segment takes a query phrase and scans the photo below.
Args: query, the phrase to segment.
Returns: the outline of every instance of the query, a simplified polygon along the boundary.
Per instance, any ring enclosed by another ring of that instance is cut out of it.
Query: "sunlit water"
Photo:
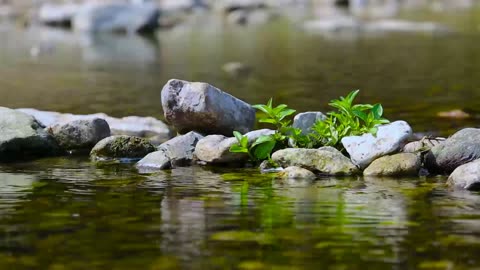
[[[480,266],[480,197],[478,193],[449,191],[444,187],[445,177],[394,179],[364,178],[325,178],[315,181],[282,181],[253,169],[204,168],[200,167],[184,168],[151,175],[139,175],[131,165],[103,166],[93,164],[86,158],[49,159],[0,166],[0,269],[374,269],[470,269]],[[169,78],[209,82],[251,103],[265,102],[270,96],[299,110],[327,110],[329,100],[354,89],[361,88],[359,102],[383,102],[388,119],[405,119],[418,131],[429,131],[447,134],[464,126],[476,126],[477,120],[463,121],[436,118],[437,111],[459,108],[477,109],[479,104],[480,66],[480,35],[475,31],[478,20],[472,16],[470,30],[444,36],[397,34],[372,36],[328,37],[303,33],[297,24],[282,20],[258,27],[233,27],[200,15],[191,25],[177,27],[151,38],[127,37],[112,35],[80,36],[58,30],[34,28],[26,30],[8,26],[0,27],[0,106],[33,108],[78,113],[103,112],[117,116],[137,114],[161,117],[160,90]],[[228,61],[241,61],[254,68],[249,77],[233,78],[222,71],[221,66]]]

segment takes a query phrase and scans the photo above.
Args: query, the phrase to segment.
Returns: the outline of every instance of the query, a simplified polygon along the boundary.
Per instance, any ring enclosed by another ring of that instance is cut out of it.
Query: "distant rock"
[[[213,134],[219,134],[229,136],[235,131],[246,133],[253,128],[255,121],[255,111],[252,106],[241,100],[206,83],[196,82],[189,82],[180,80],[172,79],[162,88],[162,106],[166,120],[170,123],[181,133],[185,133],[191,131],[196,131],[206,135]]]
[[[463,110],[459,109],[454,109],[454,110],[438,112],[437,115],[437,116],[441,118],[460,119],[467,119],[472,117],[472,115],[468,113]]]
[[[338,150],[332,148],[322,149],[287,148],[282,150],[277,151],[272,155],[272,159],[284,168],[292,166],[296,166],[304,168],[311,171],[326,175],[353,175],[359,172],[357,167],[346,157]]]
[[[418,176],[421,166],[421,160],[419,155],[411,153],[400,153],[389,156],[384,156],[377,159],[372,162],[364,171],[364,176]]]
[[[150,153],[156,151],[156,148],[148,141],[144,139],[138,137],[130,136],[111,136],[104,139],[97,143],[90,153],[90,157],[94,160],[99,161],[133,161],[141,159]]]
[[[415,33],[438,34],[443,34],[451,32],[451,29],[443,25],[431,22],[418,22],[402,20],[385,19],[383,20],[376,20],[365,24],[363,30],[371,32],[396,32]]]
[[[456,168],[448,178],[447,185],[454,188],[461,189],[476,191],[480,190],[480,160],[478,159],[471,162],[462,165]]]
[[[344,137],[341,142],[344,147],[349,154],[353,163],[362,168],[366,168],[371,162],[380,157],[397,152],[404,146],[412,134],[412,130],[406,121],[396,121],[386,125],[379,126],[376,137],[369,133],[359,136],[354,136]]]
[[[226,137],[222,135],[209,135],[200,140],[197,144],[195,150],[194,155],[200,162],[210,164],[240,163],[244,162],[248,159],[248,155],[241,153],[231,153],[229,150],[231,146],[237,143],[237,139],[233,137]],[[270,135],[274,133],[274,130],[265,129],[260,130],[256,130],[245,134],[248,138],[249,144],[250,145],[258,138],[263,135]]]
[[[321,112],[303,112],[305,113],[300,113],[298,114],[294,117],[293,126],[295,128],[301,129],[303,134],[305,135],[311,132],[311,128],[317,121],[321,121],[326,120],[327,116]]]
[[[354,17],[346,16],[335,16],[337,17],[328,18],[317,20],[308,21],[304,22],[303,27],[307,32],[318,33],[341,32],[356,32],[361,31],[363,26],[361,22]]]
[[[158,28],[158,22],[160,13],[157,4],[153,2],[142,2],[137,3],[89,2],[83,5],[78,11],[73,21],[73,27],[76,31],[87,32],[114,32],[137,33],[152,32]]]
[[[3,107],[0,107],[0,162],[6,162],[29,159],[39,157],[55,155],[60,153],[60,149],[51,136],[46,132],[41,124],[35,119],[27,114]]]
[[[437,173],[450,173],[460,166],[480,158],[480,129],[472,128],[467,128],[459,131],[442,143],[434,147],[426,154],[425,161],[425,166],[430,172]]]
[[[50,3],[46,3],[41,6],[38,12],[38,18],[39,22],[46,25],[64,27],[71,27],[74,16],[76,15],[81,6],[82,5],[71,3],[58,4]]]
[[[152,142],[156,144],[162,143],[173,137],[175,133],[164,123],[162,121],[152,117],[145,117],[131,116],[120,118],[115,118],[102,113],[84,115],[64,114],[56,112],[44,111],[40,111],[35,109],[25,108],[17,109],[17,111],[23,112],[34,117],[45,126],[61,125],[70,122],[78,120],[90,120],[98,118],[106,120],[110,127],[112,135],[126,135],[147,138]]]
[[[99,141],[111,135],[108,123],[102,119],[96,118],[91,120],[77,120],[63,124],[54,125],[48,128],[48,132],[50,133],[61,148],[65,150],[86,150],[90,151]]]
[[[231,76],[236,78],[248,76],[251,73],[252,69],[251,67],[243,63],[239,62],[230,62],[225,64],[222,68],[222,70]]]
[[[295,166],[291,166],[286,168],[282,171],[277,174],[279,178],[288,179],[315,179],[316,175],[312,172],[306,169],[299,167]]]
[[[198,142],[203,136],[195,132],[190,132],[186,134],[176,137],[166,142],[159,146],[157,151],[150,153],[137,163],[136,167],[141,171],[161,170],[184,166],[190,166],[193,160],[193,153]]]

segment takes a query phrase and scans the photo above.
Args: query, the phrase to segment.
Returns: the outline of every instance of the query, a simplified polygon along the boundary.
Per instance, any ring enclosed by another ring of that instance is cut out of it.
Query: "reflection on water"
[[[34,162],[14,165],[7,168],[9,182],[1,181],[0,197],[3,205],[9,205],[7,198],[14,199],[10,206],[11,211],[1,216],[0,249],[0,267],[7,269],[75,269],[107,268],[112,269],[220,269],[258,267],[262,269],[316,269],[320,266],[348,269],[469,269],[478,264],[480,216],[477,194],[446,191],[443,178],[401,179],[363,178],[329,178],[308,182],[278,181],[271,175],[263,175],[254,170],[211,170],[199,167],[177,169],[156,174],[139,176],[129,164],[107,167],[97,166],[84,159],[46,159]]]

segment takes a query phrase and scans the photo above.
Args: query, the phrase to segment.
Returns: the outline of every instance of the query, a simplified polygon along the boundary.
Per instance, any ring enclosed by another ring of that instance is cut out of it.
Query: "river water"
[[[315,181],[279,181],[254,169],[205,168],[201,167],[184,168],[148,175],[140,175],[129,165],[102,166],[91,163],[87,157],[46,159],[0,166],[0,269],[448,269],[472,269],[480,266],[480,193],[448,191],[444,185],[446,177],[432,177],[397,179],[369,178],[325,178]],[[383,103],[387,118],[407,120],[416,131],[447,135],[465,126],[475,126],[478,120],[447,120],[436,117],[438,111],[462,108],[475,112],[480,104],[480,40],[478,11],[464,14],[437,18],[459,29],[457,33],[448,35],[390,34],[362,36],[325,36],[305,33],[294,23],[281,19],[266,25],[253,27],[229,26],[210,17],[198,16],[185,26],[180,26],[148,38],[112,35],[80,36],[64,31],[35,27],[24,29],[10,25],[0,25],[0,105],[13,108],[24,107],[75,113],[105,112],[114,116],[149,115],[161,118],[160,90],[169,78],[208,82],[250,103],[263,103],[271,97],[298,110],[328,110],[328,101],[355,89],[361,89],[358,102]],[[252,67],[250,76],[232,77],[221,70],[222,64],[238,60]]]

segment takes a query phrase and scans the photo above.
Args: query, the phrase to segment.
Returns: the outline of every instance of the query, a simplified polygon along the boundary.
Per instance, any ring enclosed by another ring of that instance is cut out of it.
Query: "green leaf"
[[[373,108],[373,105],[369,104],[357,104],[353,106],[352,105],[352,110],[356,110],[363,111],[368,110]]]
[[[248,153],[248,149],[241,146],[237,144],[235,144],[230,147],[229,151],[233,153]]]
[[[276,144],[276,142],[274,141],[266,141],[262,143],[257,145],[256,146],[254,149],[254,155],[257,159],[262,160],[267,159],[271,154]]]
[[[277,123],[278,122],[274,119],[268,118],[262,118],[258,120],[261,123],[268,123],[276,125]]]
[[[290,109],[286,109],[278,113],[278,118],[279,120],[283,120],[284,118],[293,114],[297,111],[296,110]]]
[[[352,113],[356,116],[358,117],[365,122],[367,121],[367,117],[368,117],[366,113],[362,111],[358,110],[352,110]]]
[[[241,133],[237,131],[233,131],[233,134],[235,138],[236,138],[239,143],[241,142],[242,137],[243,137]]]
[[[273,105],[272,106],[273,102],[273,98],[270,98],[268,102],[267,103],[267,107],[271,109]]]
[[[380,119],[383,114],[383,108],[381,104],[375,104],[372,109],[372,114],[373,112],[374,119]]]
[[[258,105],[252,105],[252,107],[263,112],[267,114],[269,114],[269,110],[266,106],[261,104],[256,104]]]
[[[242,147],[247,148],[248,148],[248,138],[247,136],[243,136],[241,139],[241,142],[240,143]]]
[[[252,148],[260,144],[271,141],[275,142],[275,138],[274,140],[273,136],[269,135],[263,135],[256,139],[256,141],[252,144],[251,148],[252,146]]]

